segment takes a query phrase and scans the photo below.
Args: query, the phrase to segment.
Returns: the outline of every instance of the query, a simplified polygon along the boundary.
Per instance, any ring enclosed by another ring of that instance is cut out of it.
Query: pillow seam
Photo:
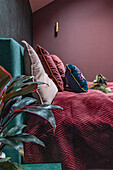
[[[35,82],[33,74],[34,76],[33,72],[34,73],[33,69],[34,71],[33,66],[33,61],[32,57],[30,57],[32,54],[29,48],[26,47],[26,48],[28,52],[31,64],[30,63],[31,67],[30,65],[31,69],[31,74],[33,77],[33,82]],[[38,88],[37,90],[36,90],[39,96],[41,104],[43,104],[43,100],[40,93],[39,92]]]

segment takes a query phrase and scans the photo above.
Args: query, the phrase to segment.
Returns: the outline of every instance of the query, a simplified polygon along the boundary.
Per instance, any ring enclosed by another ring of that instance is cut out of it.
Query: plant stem
[[[17,116],[13,114],[9,116],[11,117],[7,119],[6,122],[5,121],[0,132],[1,134],[4,130],[8,125],[8,124]]]

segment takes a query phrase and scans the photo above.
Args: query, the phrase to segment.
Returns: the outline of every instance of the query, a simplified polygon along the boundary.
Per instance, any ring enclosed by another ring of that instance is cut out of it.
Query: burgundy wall
[[[94,80],[97,73],[98,74],[102,74],[107,77],[109,81],[113,81],[113,0],[58,0],[41,9],[34,13],[33,14],[33,35],[34,49],[37,43],[44,47],[51,53],[53,53],[59,56],[66,65],[70,63],[74,64],[80,68],[87,80]],[[54,26],[56,21],[60,22],[59,23],[59,32],[58,37],[54,37]]]

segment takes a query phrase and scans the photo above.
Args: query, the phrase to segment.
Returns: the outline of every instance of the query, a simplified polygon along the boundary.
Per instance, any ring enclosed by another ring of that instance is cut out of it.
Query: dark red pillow
[[[36,50],[35,50],[38,55],[45,70],[45,71],[48,75],[54,82],[57,86],[59,91],[63,91],[64,90],[63,81],[59,72],[56,65],[55,64],[55,63],[52,58],[48,51],[47,51],[43,48],[41,46],[37,45],[37,46]]]
[[[59,57],[53,54],[51,54],[51,56],[55,64],[56,65],[59,72],[62,78],[63,80],[65,76],[65,67],[63,63]]]

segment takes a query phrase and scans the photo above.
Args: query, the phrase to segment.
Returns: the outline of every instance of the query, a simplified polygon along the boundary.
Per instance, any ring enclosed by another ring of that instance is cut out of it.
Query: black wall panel
[[[12,38],[14,39],[21,44],[21,41],[24,40],[25,40],[32,45],[33,38],[32,33],[32,13],[30,5],[29,0],[0,0],[0,38]]]

